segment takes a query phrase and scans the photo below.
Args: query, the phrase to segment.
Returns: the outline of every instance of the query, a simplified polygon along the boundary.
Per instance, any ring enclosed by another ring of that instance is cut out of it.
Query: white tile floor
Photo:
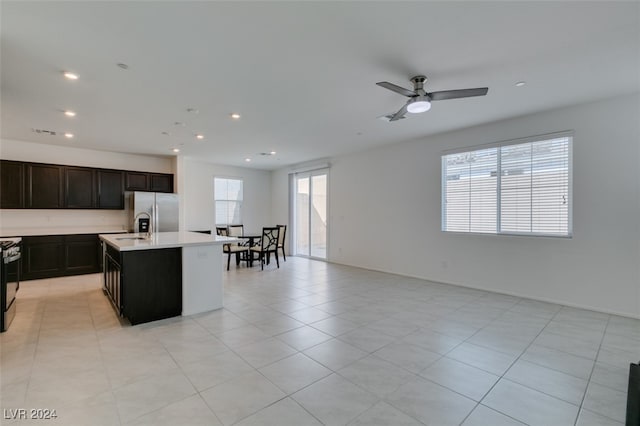
[[[289,258],[279,269],[237,268],[225,274],[225,309],[192,317],[181,317],[133,327],[120,323],[100,288],[100,275],[24,282],[19,293],[17,317],[9,331],[0,335],[2,424],[127,425],[395,425],[621,425],[625,418],[628,364],[640,360],[640,321],[616,316],[298,258]],[[57,421],[6,419],[19,408],[56,409]]]

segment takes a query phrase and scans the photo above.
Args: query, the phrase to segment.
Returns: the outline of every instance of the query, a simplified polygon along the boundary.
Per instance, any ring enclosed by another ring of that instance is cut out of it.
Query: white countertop
[[[165,232],[153,233],[150,239],[134,239],[137,237],[146,237],[144,233],[140,234],[136,233],[99,235],[99,238],[120,251],[129,251],[155,249],[172,248],[190,246],[221,245],[241,241],[233,237],[225,237],[194,232],[181,231],[179,232]]]
[[[113,233],[121,233],[127,231],[121,226],[113,225],[109,226],[71,227],[40,227],[18,228],[6,228],[0,229],[0,236],[4,237],[44,236],[51,235],[71,235],[90,234]]]

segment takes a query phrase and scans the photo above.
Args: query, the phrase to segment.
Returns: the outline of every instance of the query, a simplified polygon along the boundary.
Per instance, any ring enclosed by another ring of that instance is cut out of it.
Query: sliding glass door
[[[295,254],[314,258],[327,259],[327,170],[320,170],[295,175],[294,203],[295,223],[294,227],[295,249]]]

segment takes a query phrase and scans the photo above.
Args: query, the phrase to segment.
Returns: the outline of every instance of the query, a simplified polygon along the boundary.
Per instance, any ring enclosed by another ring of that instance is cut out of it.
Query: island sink
[[[139,234],[99,234],[103,244],[104,291],[111,301],[118,315],[128,318],[132,325],[183,315],[191,315],[222,308],[223,304],[223,262],[222,245],[239,241],[235,238],[216,236],[191,232],[155,232],[148,238]]]

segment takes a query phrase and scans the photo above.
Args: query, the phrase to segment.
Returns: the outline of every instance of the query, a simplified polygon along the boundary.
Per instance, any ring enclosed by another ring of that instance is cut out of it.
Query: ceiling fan
[[[405,105],[398,112],[386,116],[391,121],[396,121],[405,117],[405,113],[420,113],[428,111],[431,107],[431,102],[435,101],[487,95],[488,87],[454,90],[441,91],[429,93],[425,92],[423,86],[427,79],[425,76],[419,75],[411,78],[410,80],[413,84],[414,90],[407,89],[386,81],[376,83],[377,85],[400,94],[409,98]]]

